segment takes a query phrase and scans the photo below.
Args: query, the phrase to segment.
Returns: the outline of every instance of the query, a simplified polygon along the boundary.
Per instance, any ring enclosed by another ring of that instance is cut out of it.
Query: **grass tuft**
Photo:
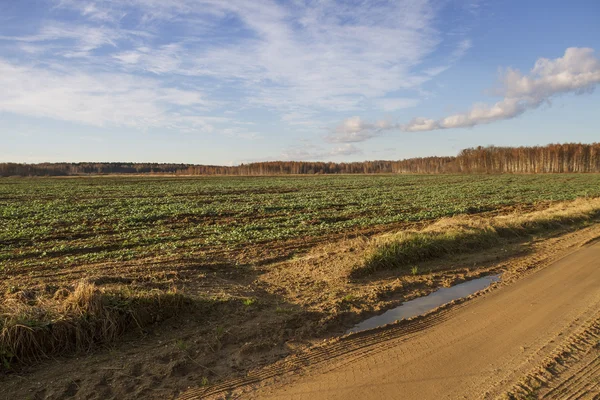
[[[29,292],[18,292],[10,296],[5,297],[0,305],[0,371],[12,369],[14,365],[34,362],[46,357],[90,350],[94,345],[113,341],[131,327],[142,327],[172,315],[182,308],[188,302],[182,295],[175,292],[133,292],[126,290],[115,292],[105,292],[89,282],[83,281],[78,283],[72,291],[60,289],[51,297],[37,296]]]
[[[354,278],[362,277],[381,270],[404,269],[415,275],[419,269],[408,268],[416,263],[455,254],[474,252],[499,245],[508,240],[520,237],[558,230],[579,225],[600,217],[600,198],[594,199],[579,199],[572,202],[560,203],[545,210],[522,214],[516,214],[486,218],[463,216],[443,219],[420,231],[404,231],[377,239],[367,253],[363,262],[352,269],[350,276]]]

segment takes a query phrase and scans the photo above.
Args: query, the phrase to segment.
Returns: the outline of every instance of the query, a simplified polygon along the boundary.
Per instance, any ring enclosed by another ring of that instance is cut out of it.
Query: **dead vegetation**
[[[133,292],[125,289],[113,292],[105,291],[86,281],[81,281],[71,290],[63,288],[52,294],[30,291],[18,291],[7,294],[0,305],[0,371],[12,369],[17,365],[33,362],[49,356],[88,351],[98,344],[111,342],[132,327],[140,328],[176,313],[189,302],[184,296],[174,291],[157,291]]]
[[[451,254],[468,253],[500,245],[513,239],[572,227],[578,227],[600,217],[600,199],[580,199],[575,201],[556,204],[547,209],[524,214],[513,214],[484,218],[472,216],[460,216],[442,219],[437,222],[418,231],[404,231],[383,236],[374,240],[362,263],[354,267],[350,275],[355,278],[365,276],[380,270],[401,269],[412,270],[412,264],[446,256]]]

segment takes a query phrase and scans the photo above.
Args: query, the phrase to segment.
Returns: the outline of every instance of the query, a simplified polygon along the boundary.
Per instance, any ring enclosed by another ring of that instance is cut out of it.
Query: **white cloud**
[[[408,132],[412,132],[469,127],[517,117],[529,110],[534,109],[545,103],[549,103],[552,97],[565,93],[573,93],[580,94],[592,91],[600,82],[600,60],[594,57],[594,49],[586,48],[567,48],[564,56],[551,60],[544,58],[538,59],[530,73],[526,75],[521,74],[518,70],[508,69],[503,74],[500,87],[496,91],[505,98],[492,105],[480,103],[476,104],[467,112],[450,115],[438,120],[420,117],[414,119],[405,125],[379,122],[373,124],[362,120],[358,117],[353,117],[346,120],[335,130],[333,137],[335,141],[350,142],[360,142],[379,135],[385,130],[396,129]]]
[[[329,142],[344,142],[348,143],[353,142],[361,142],[379,135],[383,131],[395,128],[392,124],[387,121],[383,120],[372,123],[364,121],[358,116],[354,116],[345,120],[329,134],[326,138]]]
[[[30,91],[17,95],[24,83],[16,84],[14,77],[4,77],[10,90],[0,96],[3,109],[25,115],[44,116],[100,126],[115,125],[144,128],[156,126],[176,127],[191,121],[179,107],[194,107],[205,112],[227,102],[230,113],[258,107],[278,113],[281,121],[299,130],[322,129],[327,112],[359,110],[376,106],[390,112],[416,105],[420,99],[405,97],[389,98],[401,92],[419,93],[421,85],[449,66],[421,68],[422,63],[439,47],[444,37],[435,27],[441,5],[431,0],[390,0],[353,4],[332,0],[313,2],[296,1],[198,0],[54,0],[36,29],[27,34],[0,36],[0,50],[11,49],[6,53],[0,52],[5,68],[20,79],[38,82]],[[461,36],[448,65],[470,48],[470,42]],[[361,141],[364,133],[341,132],[333,141]],[[202,87],[202,96],[191,90],[182,91],[174,87]],[[209,131],[212,124],[194,122],[195,126]],[[371,132],[390,128],[385,126],[373,126]],[[341,134],[354,134],[354,139],[343,138]],[[79,18],[73,18],[73,12],[79,13]]]
[[[347,144],[340,146],[336,147],[329,152],[328,155],[333,156],[347,156],[351,155],[362,154],[362,150],[353,145],[349,144]]]
[[[434,129],[436,129],[438,125],[436,121],[426,118],[418,117],[415,118],[408,124],[403,127],[403,130],[408,131],[428,131]]]
[[[113,48],[117,48],[117,42],[124,37],[124,33],[117,30],[99,26],[73,25],[53,21],[44,24],[36,34],[21,36],[0,36],[0,40],[9,42],[20,42],[29,44],[28,48],[35,48],[39,53],[42,49],[46,52],[53,52],[54,55],[66,56],[79,55],[89,55],[91,51],[95,50],[103,46],[109,46]]]
[[[416,118],[407,124],[401,126],[401,129],[408,132],[423,131],[427,131],[439,129],[447,129],[465,127],[472,127],[479,124],[483,124],[505,119],[513,118],[523,113],[528,109],[539,106],[541,103],[536,101],[529,103],[525,100],[514,98],[507,98],[498,102],[491,106],[484,104],[475,104],[468,113],[457,114],[446,117],[438,121],[432,119],[420,118]]]
[[[375,101],[376,106],[385,111],[395,111],[407,108],[414,107],[419,104],[420,99],[410,98],[385,98],[383,99],[379,99]]]
[[[213,129],[209,118],[198,117],[196,113],[207,105],[200,92],[164,87],[154,80],[123,74],[99,74],[93,75],[74,70],[61,71],[56,69],[14,65],[0,59],[0,111],[36,117],[45,117],[97,126],[117,126],[143,129],[156,127],[187,128],[209,131]],[[170,110],[175,106],[192,107],[195,111],[193,116],[187,116]]]
[[[600,61],[594,57],[594,49],[586,48],[567,48],[564,56],[551,60],[544,58],[538,59],[529,75],[523,75],[517,70],[509,69],[503,74],[502,85],[498,92],[505,97],[491,106],[486,104],[475,104],[470,111],[448,116],[437,121],[427,120],[428,124],[416,123],[410,123],[402,127],[407,131],[445,129],[468,127],[516,117],[531,109],[538,108],[543,102],[549,102],[552,97],[564,93],[573,92],[579,94],[593,90],[600,81]]]
[[[315,119],[315,112],[308,110],[304,109],[302,110],[290,111],[290,112],[282,114],[281,119],[284,122],[290,125],[298,125],[308,127],[315,127],[319,124]]]
[[[162,45],[152,49],[145,46],[141,46],[136,49],[118,53],[113,55],[113,58],[119,61],[128,70],[133,71],[141,69],[158,74],[162,74],[177,71],[182,63],[181,59],[183,50],[180,44],[173,43],[173,44]]]
[[[299,161],[325,161],[341,157],[363,154],[362,150],[351,144],[345,144],[329,149],[325,149],[320,146],[308,143],[289,147],[281,153],[280,157],[275,157],[270,160]]]
[[[461,41],[460,41],[458,45],[451,55],[451,61],[455,61],[463,57],[472,46],[472,41],[469,39],[465,39]]]
[[[563,57],[552,60],[541,58],[537,60],[529,75],[522,75],[518,70],[508,69],[504,75],[502,92],[506,98],[521,98],[542,101],[557,94],[569,92],[581,93],[592,90],[600,81],[600,60],[594,57],[594,50],[590,48],[567,48]]]
[[[226,20],[238,19],[248,31],[244,36],[211,43],[209,35],[189,37],[169,49],[159,46],[148,46],[147,52],[136,49],[115,52],[111,58],[129,71],[142,70],[163,74],[171,73],[188,76],[202,76],[225,80],[239,80],[250,104],[288,111],[300,106],[316,109],[343,110],[357,109],[367,100],[383,96],[391,91],[416,87],[432,77],[412,71],[440,42],[440,35],[433,27],[436,10],[429,0],[386,1],[360,6],[331,1],[309,3],[293,2],[283,4],[270,0],[251,2],[244,0],[219,1],[215,0],[131,0],[123,3],[104,0],[89,1],[59,0],[59,7],[76,9],[84,16],[94,16],[105,20],[107,15],[113,15],[116,24],[123,15],[135,11],[143,15],[142,21],[160,20],[164,23],[176,23],[195,29],[209,29]]]

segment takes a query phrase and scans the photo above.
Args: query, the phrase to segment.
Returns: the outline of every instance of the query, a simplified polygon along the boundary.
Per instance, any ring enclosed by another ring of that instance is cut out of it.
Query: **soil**
[[[345,337],[310,350],[265,369],[254,371],[245,379],[228,382],[211,389],[195,388],[179,397],[183,400],[202,398],[210,399],[233,398],[289,399],[442,399],[549,398],[583,398],[596,399],[600,391],[600,363],[598,340],[600,332],[600,243],[587,245],[561,258],[547,266],[512,283],[503,284],[451,307],[443,307],[424,317],[402,322],[379,330]],[[554,356],[555,364],[548,363],[547,358]],[[573,365],[567,366],[565,360],[573,360]]]
[[[413,337],[420,337],[449,321],[462,321],[453,317],[457,313],[468,313],[466,304],[488,304],[481,300],[509,291],[529,278],[533,271],[540,269],[576,250],[584,243],[600,237],[600,226],[595,226],[551,237],[527,238],[481,253],[451,257],[444,260],[420,264],[418,275],[400,274],[396,271],[384,272],[358,281],[348,280],[348,272],[369,240],[365,237],[328,238],[323,244],[292,243],[285,245],[304,250],[282,260],[261,254],[257,263],[240,263],[237,268],[196,268],[167,270],[159,283],[170,282],[185,293],[209,295],[221,300],[211,308],[193,308],[141,332],[132,332],[117,343],[100,346],[92,353],[67,355],[0,376],[1,398],[63,399],[70,398],[102,399],[204,397],[211,393],[219,397],[242,385],[246,397],[249,376],[260,387],[271,388],[270,383],[306,364],[310,365],[308,375],[313,377],[343,359],[352,364],[372,353],[363,347],[384,349]],[[410,299],[430,293],[437,288],[473,278],[504,271],[502,284],[471,301],[440,309],[431,317],[340,339],[344,332],[358,322]],[[97,276],[99,285],[115,285],[115,276],[136,281],[135,268],[145,271],[141,265],[121,270],[117,265],[103,268],[105,275]],[[490,309],[473,320],[489,321],[488,315],[503,314],[517,303],[504,310]],[[524,367],[533,367],[528,363],[507,383],[518,384],[517,379],[532,373]],[[354,351],[345,358],[329,350],[338,347]],[[260,252],[254,248],[239,256],[248,261]],[[430,387],[428,381],[421,380],[420,388]],[[432,335],[430,345],[441,339]],[[563,334],[566,338],[571,331],[565,328]],[[532,298],[532,304],[543,300]]]

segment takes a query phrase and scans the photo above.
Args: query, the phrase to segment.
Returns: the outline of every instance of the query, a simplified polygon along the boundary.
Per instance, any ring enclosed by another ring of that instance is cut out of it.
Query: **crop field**
[[[66,357],[83,393],[93,393],[108,378],[121,399],[128,396],[126,379],[143,374],[145,385],[156,385],[167,398],[190,384],[182,376],[196,379],[201,386],[240,374],[310,346],[311,341],[338,335],[365,318],[445,286],[508,269],[515,274],[533,264],[540,253],[551,253],[571,242],[557,246],[542,240],[587,229],[600,220],[600,174],[556,175],[336,175],[269,177],[219,177],[109,176],[58,178],[0,178],[0,384],[10,384],[18,399],[31,390],[24,380],[12,379],[11,373],[52,357]],[[57,391],[71,390],[61,362],[37,369],[35,381],[54,381]],[[102,351],[109,345],[118,356],[127,353],[127,361]],[[96,375],[98,365],[110,375]],[[509,262],[510,256],[524,258]],[[68,358],[75,353],[86,357]]]
[[[280,248],[282,243],[319,241],[331,235],[380,229],[397,224],[424,221],[465,213],[478,213],[511,207],[600,195],[600,175],[534,175],[390,176],[240,177],[173,178],[169,177],[111,177],[4,179],[0,182],[0,271],[4,279],[15,275],[35,277],[48,268],[57,276],[74,266],[140,261],[154,263],[185,264],[190,262],[223,263],[239,263],[239,257],[252,249],[263,253],[270,248]],[[261,259],[258,253],[253,253],[254,261]]]

